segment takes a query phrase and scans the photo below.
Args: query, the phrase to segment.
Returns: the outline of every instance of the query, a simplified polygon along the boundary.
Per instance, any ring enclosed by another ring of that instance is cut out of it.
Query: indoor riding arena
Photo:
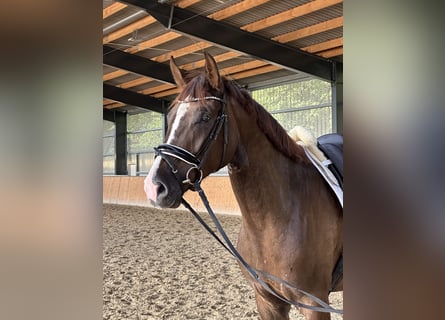
[[[343,133],[343,0],[285,1],[257,0],[169,0],[125,1],[103,0],[103,319],[259,319],[254,290],[242,273],[238,262],[200,223],[182,204],[176,209],[164,209],[154,205],[148,200],[144,182],[151,169],[156,166],[154,149],[165,142],[169,126],[171,105],[181,89],[170,67],[172,57],[183,74],[193,70],[208,70],[206,54],[213,56],[221,75],[249,93],[287,132],[297,126],[305,127],[316,137],[332,133]],[[242,216],[230,179],[231,169],[225,166],[203,179],[201,186],[212,208],[231,241],[236,245],[241,228]],[[200,215],[213,231],[217,231],[198,193],[188,190],[183,197]],[[343,290],[329,294],[329,307],[343,311]],[[306,319],[296,308],[291,308],[290,319]],[[343,319],[343,314],[332,312],[331,319]],[[263,180],[266,185],[273,177],[265,175]],[[262,194],[263,199],[274,195]]]
[[[103,292],[104,298],[104,319],[258,319],[253,291],[243,276],[237,263],[221,245],[215,241],[189,212],[182,210],[164,210],[148,207],[108,204],[104,204],[104,272]],[[230,238],[235,242],[239,231],[241,220],[239,216],[231,215],[219,215],[220,220]],[[342,309],[342,293],[332,293],[329,300],[336,309]],[[291,319],[304,319],[296,310],[291,313]],[[333,315],[332,319],[343,319],[338,315]],[[211,220],[203,215],[209,224]]]

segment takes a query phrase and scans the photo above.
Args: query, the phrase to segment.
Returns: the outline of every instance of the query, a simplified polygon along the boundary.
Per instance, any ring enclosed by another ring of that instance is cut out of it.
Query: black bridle
[[[223,127],[224,127],[224,142],[222,154],[219,167],[222,167],[225,157],[228,141],[228,119],[226,111],[225,93],[223,98],[213,96],[209,96],[201,98],[193,98],[177,102],[184,103],[195,102],[205,100],[213,100],[221,102],[221,108],[207,140],[204,143],[196,155],[182,148],[175,145],[166,143],[154,148],[156,156],[160,156],[168,164],[181,187],[186,183],[191,185],[190,189],[198,193],[219,233],[222,239],[217,235],[183,197],[182,203],[195,217],[204,227],[246,270],[253,280],[264,288],[268,292],[280,300],[294,306],[308,309],[319,312],[343,314],[343,310],[338,310],[333,308],[315,296],[275,276],[263,271],[255,269],[247,263],[237,250],[226,234],[219,221],[211,208],[207,198],[201,186],[201,182],[203,177],[202,169],[211,147]],[[280,284],[290,289],[297,291],[310,298],[320,306],[311,306],[290,300],[280,295],[263,279],[268,279]],[[178,171],[173,165],[168,157],[173,157],[190,165],[184,180],[177,177]],[[198,171],[198,179],[191,180],[189,176],[194,169]]]
[[[203,177],[202,169],[209,152],[214,141],[216,141],[221,130],[224,126],[224,138],[223,149],[219,167],[222,167],[225,157],[228,141],[228,131],[225,95],[225,93],[223,99],[215,96],[208,96],[201,98],[192,98],[185,100],[180,100],[176,103],[187,103],[208,100],[220,101],[221,106],[218,115],[208,137],[199,150],[196,155],[182,148],[172,144],[167,143],[161,144],[157,147],[154,148],[156,156],[160,156],[168,164],[181,186],[186,183],[190,184],[193,187],[196,182],[200,183]],[[177,175],[178,171],[173,165],[169,158],[170,157],[176,158],[186,163],[191,166],[186,173],[185,179],[181,180]],[[195,170],[198,172],[198,178],[193,180],[190,179],[190,173]]]

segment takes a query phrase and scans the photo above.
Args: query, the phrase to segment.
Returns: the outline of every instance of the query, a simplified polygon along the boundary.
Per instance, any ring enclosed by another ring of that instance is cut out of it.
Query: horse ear
[[[209,81],[211,85],[214,89],[220,90],[222,86],[221,79],[218,68],[216,62],[212,56],[206,52],[204,52],[205,58],[205,68],[206,76]]]
[[[171,72],[176,83],[180,88],[185,86],[186,82],[185,83],[183,71],[179,68],[174,59],[172,55],[170,58],[170,66]]]

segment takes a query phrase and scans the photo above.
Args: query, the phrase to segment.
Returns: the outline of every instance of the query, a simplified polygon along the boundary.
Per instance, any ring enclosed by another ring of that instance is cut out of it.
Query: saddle
[[[317,139],[317,145],[318,147],[332,163],[327,166],[337,179],[341,188],[343,189],[343,136],[339,134],[334,133],[321,136]]]

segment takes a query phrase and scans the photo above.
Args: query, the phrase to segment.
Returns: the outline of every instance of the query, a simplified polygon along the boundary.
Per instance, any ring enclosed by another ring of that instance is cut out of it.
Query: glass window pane
[[[103,174],[115,174],[115,123],[111,122],[112,121],[103,120]]]
[[[140,174],[144,175],[148,174],[148,172],[150,169],[153,163],[155,155],[153,151],[152,153],[148,153],[140,154],[138,158],[138,170]]]
[[[103,140],[103,156],[107,156],[114,155],[115,153],[115,138],[114,136],[112,137],[104,137]]]
[[[115,135],[115,123],[111,122],[112,121],[103,120],[103,136]]]
[[[103,174],[115,174],[115,156],[104,156],[103,159]]]

